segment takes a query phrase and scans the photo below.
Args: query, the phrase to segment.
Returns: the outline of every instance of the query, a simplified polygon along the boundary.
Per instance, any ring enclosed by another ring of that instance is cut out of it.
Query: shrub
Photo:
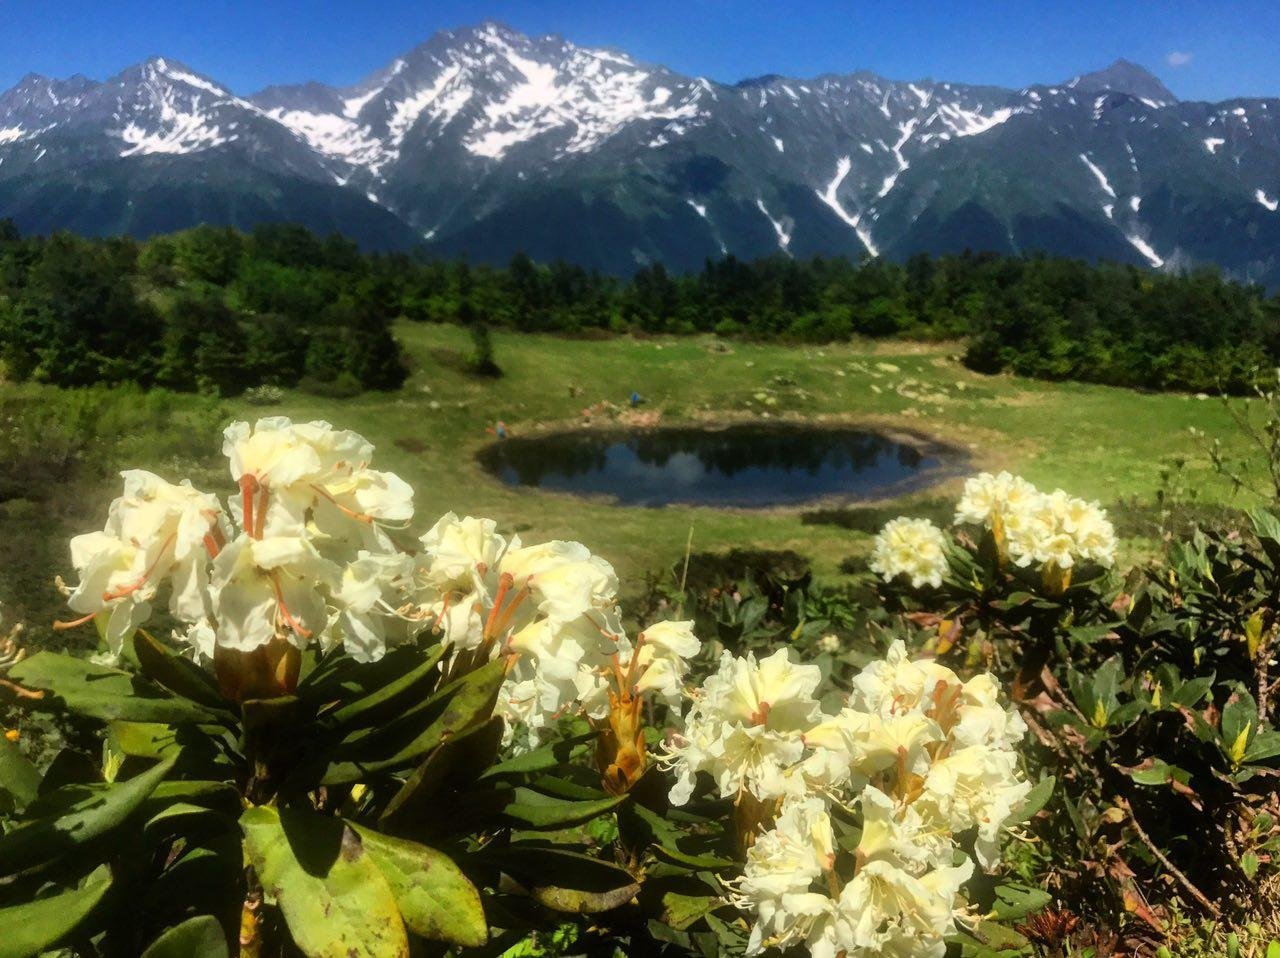
[[[1278,885],[1273,861],[1280,848],[1280,755],[1274,662],[1280,625],[1280,520],[1264,510],[1251,513],[1249,531],[1200,531],[1172,546],[1168,558],[1115,583],[1106,574],[1114,556],[1111,526],[1099,508],[1059,492],[1046,496],[1004,473],[971,479],[955,515],[963,530],[949,538],[928,582],[916,575],[919,553],[898,555],[889,536],[876,541],[885,602],[919,631],[918,643],[945,660],[984,663],[1009,685],[1037,744],[1029,757],[1057,781],[1049,812],[1028,825],[1042,844],[1021,866],[1025,877],[1037,877],[1063,905],[1096,926],[1123,928],[1131,940],[1152,949],[1175,929],[1183,912],[1237,923],[1276,920],[1274,893],[1258,895],[1257,890]],[[1092,933],[1082,923],[1078,934],[1049,944],[1084,946]]]
[[[1016,753],[1024,728],[988,674],[964,680],[939,662],[911,660],[900,640],[837,691],[820,665],[795,661],[786,649],[761,657],[723,652],[684,710],[689,668],[705,653],[688,620],[651,623],[630,640],[622,627],[614,569],[577,542],[525,545],[486,520],[447,514],[415,542],[408,541],[413,491],[394,475],[369,468],[374,449],[356,434],[274,418],[228,426],[223,443],[237,488],[230,507],[190,486],[131,469],[102,529],[72,539],[71,627],[94,625],[103,647],[93,660],[0,647],[0,691],[29,713],[50,712],[104,736],[100,764],[67,748],[41,771],[6,738],[0,739],[0,913],[4,954],[33,955],[57,946],[77,955],[240,955],[393,956],[474,948],[502,954],[539,929],[587,953],[710,954],[803,944],[817,954],[925,956],[1015,935],[996,920],[1020,918],[1047,897],[1035,888],[996,879],[1005,830],[1036,811],[1053,784],[1028,780]],[[146,631],[162,603],[179,626],[166,642]],[[675,727],[664,737],[652,720],[665,714]]]

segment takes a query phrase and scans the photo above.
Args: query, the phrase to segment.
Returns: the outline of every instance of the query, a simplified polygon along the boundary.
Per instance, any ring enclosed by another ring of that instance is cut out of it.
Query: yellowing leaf
[[[1252,727],[1252,722],[1245,725],[1231,745],[1228,753],[1233,765],[1239,765],[1243,759],[1247,749],[1249,737]]]
[[[1099,729],[1105,728],[1107,723],[1107,713],[1104,705],[1100,700],[1095,705],[1094,711],[1092,717],[1092,724]]]
[[[1261,610],[1254,612],[1246,622],[1245,631],[1245,638],[1250,659],[1256,657],[1261,644],[1263,629],[1263,619]]]

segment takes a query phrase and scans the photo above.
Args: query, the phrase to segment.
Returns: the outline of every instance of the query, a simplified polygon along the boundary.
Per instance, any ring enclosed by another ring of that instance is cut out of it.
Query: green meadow
[[[576,339],[513,333],[493,336],[501,378],[476,377],[468,367],[472,344],[465,330],[449,325],[402,323],[396,329],[413,371],[402,390],[343,399],[288,391],[273,405],[154,392],[62,391],[40,386],[0,386],[5,481],[0,493],[0,599],[39,635],[59,604],[52,577],[70,572],[64,545],[69,535],[101,526],[120,468],[141,467],[213,489],[225,481],[219,429],[229,419],[281,414],[300,420],[321,418],[363,434],[377,445],[377,466],[400,473],[416,490],[421,529],[445,511],[490,516],[527,539],[578,538],[615,563],[630,594],[641,590],[644,575],[678,563],[692,530],[693,550],[717,552],[739,547],[794,550],[809,558],[819,578],[835,578],[860,567],[876,527],[897,512],[915,510],[944,522],[959,478],[897,500],[754,510],[695,507],[633,508],[593,499],[502,485],[475,460],[501,419],[514,437],[583,426],[583,407],[612,403],[592,424],[721,423],[746,420],[853,424],[932,437],[964,451],[973,471],[1007,468],[1048,489],[1057,486],[1102,502],[1115,516],[1130,561],[1152,548],[1162,468],[1179,457],[1187,461],[1182,484],[1204,505],[1245,504],[1212,470],[1189,430],[1193,427],[1243,448],[1219,399],[974,374],[958,363],[956,345],[864,341],[826,346],[785,346],[720,340],[710,336]],[[647,400],[636,414],[626,407],[633,390]]]
[[[477,463],[476,453],[495,438],[489,430],[501,419],[512,436],[583,426],[583,407],[604,402],[619,406],[622,423],[632,418],[626,402],[633,390],[646,399],[638,414],[646,422],[713,424],[765,418],[802,424],[845,423],[923,434],[964,450],[975,470],[1008,468],[1049,489],[1059,485],[1117,510],[1134,551],[1156,499],[1162,465],[1180,457],[1189,459],[1187,478],[1205,502],[1229,502],[1231,490],[1211,472],[1190,432],[1192,426],[1212,436],[1235,437],[1229,416],[1218,399],[973,374],[957,362],[955,345],[888,342],[798,347],[720,341],[712,337],[576,339],[495,333],[496,357],[505,375],[497,379],[477,378],[465,368],[471,345],[465,331],[451,326],[403,324],[397,330],[414,370],[402,391],[335,401],[293,393],[269,410],[233,402],[236,416],[280,414],[299,419],[323,418],[365,435],[378,446],[379,465],[399,473],[416,488],[422,521],[446,511],[491,516],[534,541],[544,537],[577,538],[606,553],[625,576],[655,569],[680,557],[692,527],[695,550],[719,551],[738,546],[796,550],[812,558],[818,575],[836,575],[844,560],[864,554],[882,513],[951,495],[959,479],[897,502],[852,503],[843,525],[815,522],[813,507],[747,511],[692,507],[624,508],[605,501],[502,485]],[[594,415],[593,425],[611,421],[609,415]]]

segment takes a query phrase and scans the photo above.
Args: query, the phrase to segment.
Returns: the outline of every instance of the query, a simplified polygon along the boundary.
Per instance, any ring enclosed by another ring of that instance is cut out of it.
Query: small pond
[[[794,505],[826,498],[863,499],[894,495],[929,484],[947,474],[958,459],[952,450],[911,439],[897,439],[867,430],[755,424],[718,429],[670,428],[636,431],[587,430],[507,439],[488,446],[478,456],[482,465],[505,483],[584,495],[606,495],[625,505],[654,506],[677,503],[748,508]]]

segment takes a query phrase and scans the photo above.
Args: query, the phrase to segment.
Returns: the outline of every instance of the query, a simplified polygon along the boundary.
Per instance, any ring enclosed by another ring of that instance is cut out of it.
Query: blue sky
[[[437,31],[494,17],[530,34],[556,32],[585,45],[611,45],[683,72],[730,81],[767,72],[804,76],[866,68],[896,79],[932,78],[1013,86],[1056,81],[1123,56],[1147,66],[1183,99],[1222,99],[1239,95],[1280,95],[1280,2],[1273,0],[1146,2],[1111,0],[972,2],[814,2],[810,0],[646,0],[630,3],[571,0],[444,2],[425,0],[372,0],[153,2],[146,0],[0,0],[0,90],[32,71],[61,77],[78,71],[99,79],[155,53],[175,57],[245,94],[271,83],[315,79],[339,85],[352,83]]]

